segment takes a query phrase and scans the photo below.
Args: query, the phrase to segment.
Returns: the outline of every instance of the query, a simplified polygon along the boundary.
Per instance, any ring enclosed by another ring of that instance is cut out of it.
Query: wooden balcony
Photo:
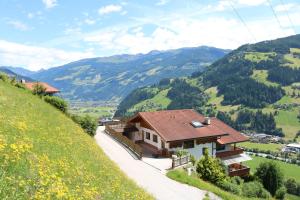
[[[216,154],[217,159],[218,158],[222,158],[236,155],[241,154],[243,153],[243,149],[237,147],[232,147],[230,150],[219,152],[217,150]]]
[[[250,171],[250,168],[246,166],[236,163],[231,165],[230,165],[228,169],[228,175],[232,177],[233,176],[240,176],[240,177],[249,175]]]

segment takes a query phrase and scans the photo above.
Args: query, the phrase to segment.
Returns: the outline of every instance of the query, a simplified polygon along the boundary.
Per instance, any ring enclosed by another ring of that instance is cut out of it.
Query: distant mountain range
[[[280,127],[287,139],[294,139],[298,132],[300,133],[300,35],[296,35],[288,37],[252,44],[243,45],[207,67],[205,71],[200,71],[192,74],[191,76],[178,79],[163,79],[157,84],[140,88],[133,91],[120,103],[115,116],[130,116],[139,111],[147,111],[167,109],[172,109],[193,108],[204,114],[216,116],[219,113],[223,121],[227,121],[240,130],[249,129],[259,132],[263,132],[276,135],[280,135]]]
[[[21,68],[5,67],[7,66],[0,66],[0,72],[4,73],[11,77],[15,77],[18,80],[24,79],[26,81],[33,81],[35,80],[23,74],[29,74],[27,73],[26,72],[26,71],[30,72],[28,70]],[[17,73],[18,70],[21,73]],[[15,72],[14,68],[15,69],[17,70]],[[21,72],[25,72],[26,73],[23,73]],[[12,68],[13,70],[11,70]]]
[[[196,71],[201,71],[213,62],[231,51],[227,50],[204,46],[192,48],[183,48],[174,50],[162,51],[152,51],[146,54],[128,55],[119,55],[108,57],[84,59],[61,66],[52,68],[35,73],[24,72],[34,79],[47,82],[58,88],[62,91],[61,95],[65,98],[70,100],[91,101],[114,101],[118,102],[135,89],[141,87],[157,83],[160,79],[165,78],[184,76],[188,75]],[[25,73],[18,71],[22,74]]]

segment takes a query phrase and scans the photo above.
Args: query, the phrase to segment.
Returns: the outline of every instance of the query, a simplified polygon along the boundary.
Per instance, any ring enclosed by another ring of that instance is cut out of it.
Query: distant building
[[[52,86],[51,86],[48,84],[44,82],[26,82],[23,80],[21,80],[21,84],[22,82],[25,86],[27,88],[32,91],[33,91],[35,86],[38,85],[39,85],[43,86],[46,90],[45,89],[46,94],[51,95],[61,92],[59,90]]]
[[[300,153],[300,144],[296,143],[291,143],[293,144],[289,144],[285,146],[282,150],[284,152],[299,153]]]

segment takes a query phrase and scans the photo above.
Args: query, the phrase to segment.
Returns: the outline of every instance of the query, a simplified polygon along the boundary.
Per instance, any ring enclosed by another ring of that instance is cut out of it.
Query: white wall
[[[145,142],[154,146],[158,148],[159,149],[163,148],[161,146],[161,137],[154,131],[143,127],[139,127],[139,130],[141,134],[143,130],[144,132],[144,142]],[[157,143],[155,142],[153,142],[153,135],[156,135],[157,137]],[[146,132],[150,133],[150,139],[149,141],[146,137]]]
[[[216,151],[216,143],[206,143],[197,145],[196,142],[196,140],[194,140],[194,148],[187,149],[183,149],[183,147],[174,148],[168,149],[171,151],[175,151],[175,152],[179,150],[185,150],[187,151],[197,159],[197,160],[202,157],[203,153],[203,148],[207,148],[209,152],[209,155],[215,157]],[[168,143],[167,148],[169,145]]]

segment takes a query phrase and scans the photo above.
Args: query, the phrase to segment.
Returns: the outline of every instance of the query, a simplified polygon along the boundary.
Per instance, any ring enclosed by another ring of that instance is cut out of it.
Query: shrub
[[[285,182],[285,186],[287,190],[288,193],[297,195],[297,183],[295,179],[291,178],[289,179]]]
[[[176,154],[178,157],[182,157],[188,154],[189,153],[185,150],[178,150],[177,152],[176,150]]]
[[[2,80],[4,82],[8,82],[9,81],[9,77],[5,74],[4,73],[0,73],[0,80]]]
[[[197,164],[196,169],[197,172],[200,177],[205,180],[214,183],[216,183],[222,180],[226,177],[224,169],[222,167],[217,159],[213,158],[208,155],[208,149],[204,149],[204,154]]]
[[[230,192],[234,194],[240,195],[241,194],[241,190],[240,186],[234,183],[230,182],[226,181],[228,180],[222,180],[224,181],[219,181],[217,184],[217,186],[221,188],[226,191]]]
[[[242,192],[243,196],[255,198],[270,198],[270,193],[264,189],[263,185],[259,182],[255,181],[251,182],[245,183],[242,185]]]
[[[71,117],[73,120],[75,122],[80,125],[82,129],[91,136],[94,136],[96,133],[97,125],[97,121],[91,117],[87,115],[83,117],[81,116],[76,115],[72,115]]]
[[[192,155],[190,155],[190,161],[194,167],[195,163],[196,165],[196,158]]]
[[[279,188],[276,192],[275,197],[277,199],[283,200],[285,196],[286,192],[286,188],[284,187]]]
[[[237,185],[241,185],[245,182],[244,181],[241,177],[237,176],[232,177],[230,178],[230,182]]]
[[[46,95],[46,88],[42,85],[38,83],[34,84],[34,85],[32,93],[35,95],[43,96]]]
[[[68,105],[66,101],[65,102],[62,98],[55,96],[45,96],[44,99],[45,101],[61,111],[65,113],[67,112]]]
[[[263,185],[265,189],[266,189],[274,196],[276,192],[283,184],[283,174],[281,170],[278,165],[274,162],[270,161],[272,162],[267,162],[261,163],[257,169],[256,170],[255,174]]]

